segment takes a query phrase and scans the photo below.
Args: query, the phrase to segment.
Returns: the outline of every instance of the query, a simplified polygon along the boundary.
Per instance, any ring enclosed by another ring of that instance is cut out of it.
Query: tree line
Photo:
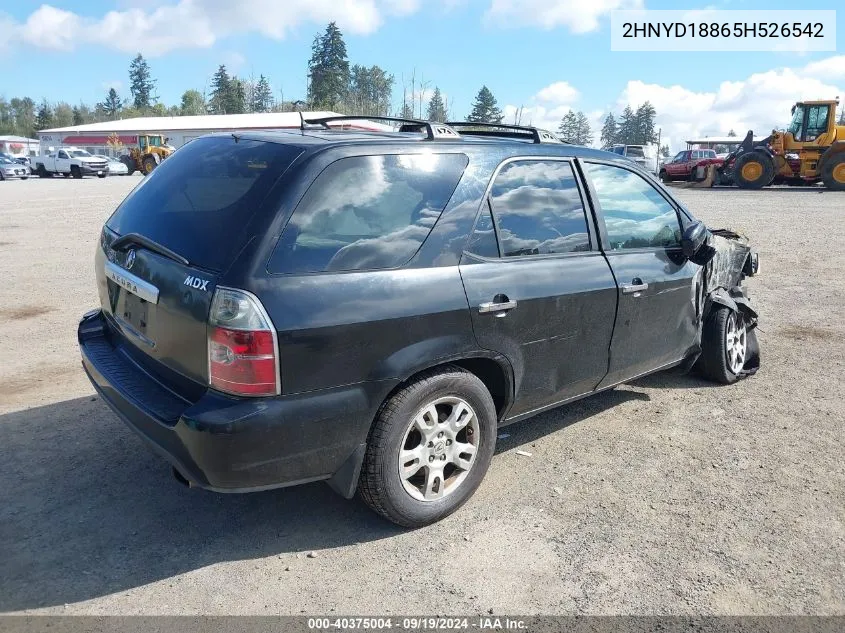
[[[655,121],[657,115],[656,110],[650,102],[646,101],[635,110],[627,105],[618,119],[612,112],[605,117],[602,129],[600,133],[600,141],[602,149],[609,149],[617,144],[628,145],[648,145],[658,142],[658,134]]]
[[[31,137],[39,130],[141,116],[178,116],[312,110],[329,110],[341,113],[381,116],[395,115],[408,118],[444,121],[454,118],[447,98],[435,84],[414,72],[401,78],[401,102],[394,107],[395,76],[377,65],[368,66],[350,63],[343,34],[332,21],[313,41],[308,62],[306,95],[302,99],[285,100],[283,91],[276,96],[266,75],[244,77],[233,74],[221,63],[204,89],[191,88],[184,91],[178,104],[164,105],[157,94],[157,82],[147,61],[140,52],[131,61],[128,69],[129,95],[121,95],[115,87],[109,88],[102,100],[92,106],[85,103],[72,105],[64,101],[51,103],[44,99],[37,103],[30,97],[0,98],[0,134],[13,134]],[[647,102],[634,111],[627,107],[618,121],[611,112],[606,119],[601,132],[601,146],[608,148],[616,143],[641,144],[655,141],[654,120],[656,113],[652,105]],[[470,122],[503,123],[504,115],[491,90],[485,84],[479,90],[465,119]],[[587,117],[583,112],[570,111],[561,119],[558,131],[561,140],[582,145],[592,144],[594,136]],[[521,108],[515,117],[515,123],[521,122]]]

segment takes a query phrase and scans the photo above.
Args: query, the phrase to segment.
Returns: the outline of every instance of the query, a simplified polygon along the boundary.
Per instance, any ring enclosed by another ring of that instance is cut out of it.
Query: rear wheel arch
[[[503,356],[497,355],[475,354],[477,355],[464,355],[453,358],[439,360],[423,367],[416,368],[410,373],[403,377],[399,383],[384,397],[382,404],[386,402],[396,393],[408,385],[428,374],[456,366],[471,373],[480,379],[490,393],[496,409],[498,421],[502,421],[513,402],[514,386],[513,371],[509,362]]]

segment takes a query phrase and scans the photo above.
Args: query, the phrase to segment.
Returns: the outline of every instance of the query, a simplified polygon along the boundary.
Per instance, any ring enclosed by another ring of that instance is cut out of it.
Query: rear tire
[[[697,363],[697,367],[702,376],[717,383],[729,384],[736,382],[742,374],[743,369],[749,360],[752,346],[749,339],[753,332],[748,331],[742,314],[720,304],[714,304],[703,326],[701,347],[702,351]]]
[[[827,188],[836,191],[845,191],[845,152],[841,152],[837,155],[833,155],[830,159],[826,161],[822,171],[822,180]]]
[[[744,154],[738,157],[735,163],[733,171],[734,180],[740,188],[751,189],[758,189],[768,185],[773,181],[775,174],[775,169],[774,164],[770,156],[760,151],[753,151]]]
[[[369,507],[389,520],[404,527],[415,528],[433,523],[453,513],[470,498],[482,481],[495,451],[497,418],[492,396],[478,377],[458,367],[451,366],[425,373],[390,397],[382,406],[371,429],[358,486],[359,495]]]

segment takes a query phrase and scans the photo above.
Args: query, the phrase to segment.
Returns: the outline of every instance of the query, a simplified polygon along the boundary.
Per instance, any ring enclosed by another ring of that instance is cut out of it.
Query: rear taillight
[[[270,396],[280,394],[280,383],[278,365],[278,350],[275,331],[269,317],[258,299],[253,295],[244,291],[218,287],[215,291],[209,316],[208,343],[209,384],[213,388],[229,394],[248,396]]]

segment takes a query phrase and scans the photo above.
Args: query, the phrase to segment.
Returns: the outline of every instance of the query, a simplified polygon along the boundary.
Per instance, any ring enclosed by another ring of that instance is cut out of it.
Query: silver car
[[[128,169],[126,165],[117,158],[107,156],[107,155],[98,154],[94,157],[108,161],[108,173],[110,176],[119,175],[128,175]]]
[[[0,157],[0,181],[10,179],[18,178],[24,180],[28,178],[31,172],[29,167],[5,157]]]

